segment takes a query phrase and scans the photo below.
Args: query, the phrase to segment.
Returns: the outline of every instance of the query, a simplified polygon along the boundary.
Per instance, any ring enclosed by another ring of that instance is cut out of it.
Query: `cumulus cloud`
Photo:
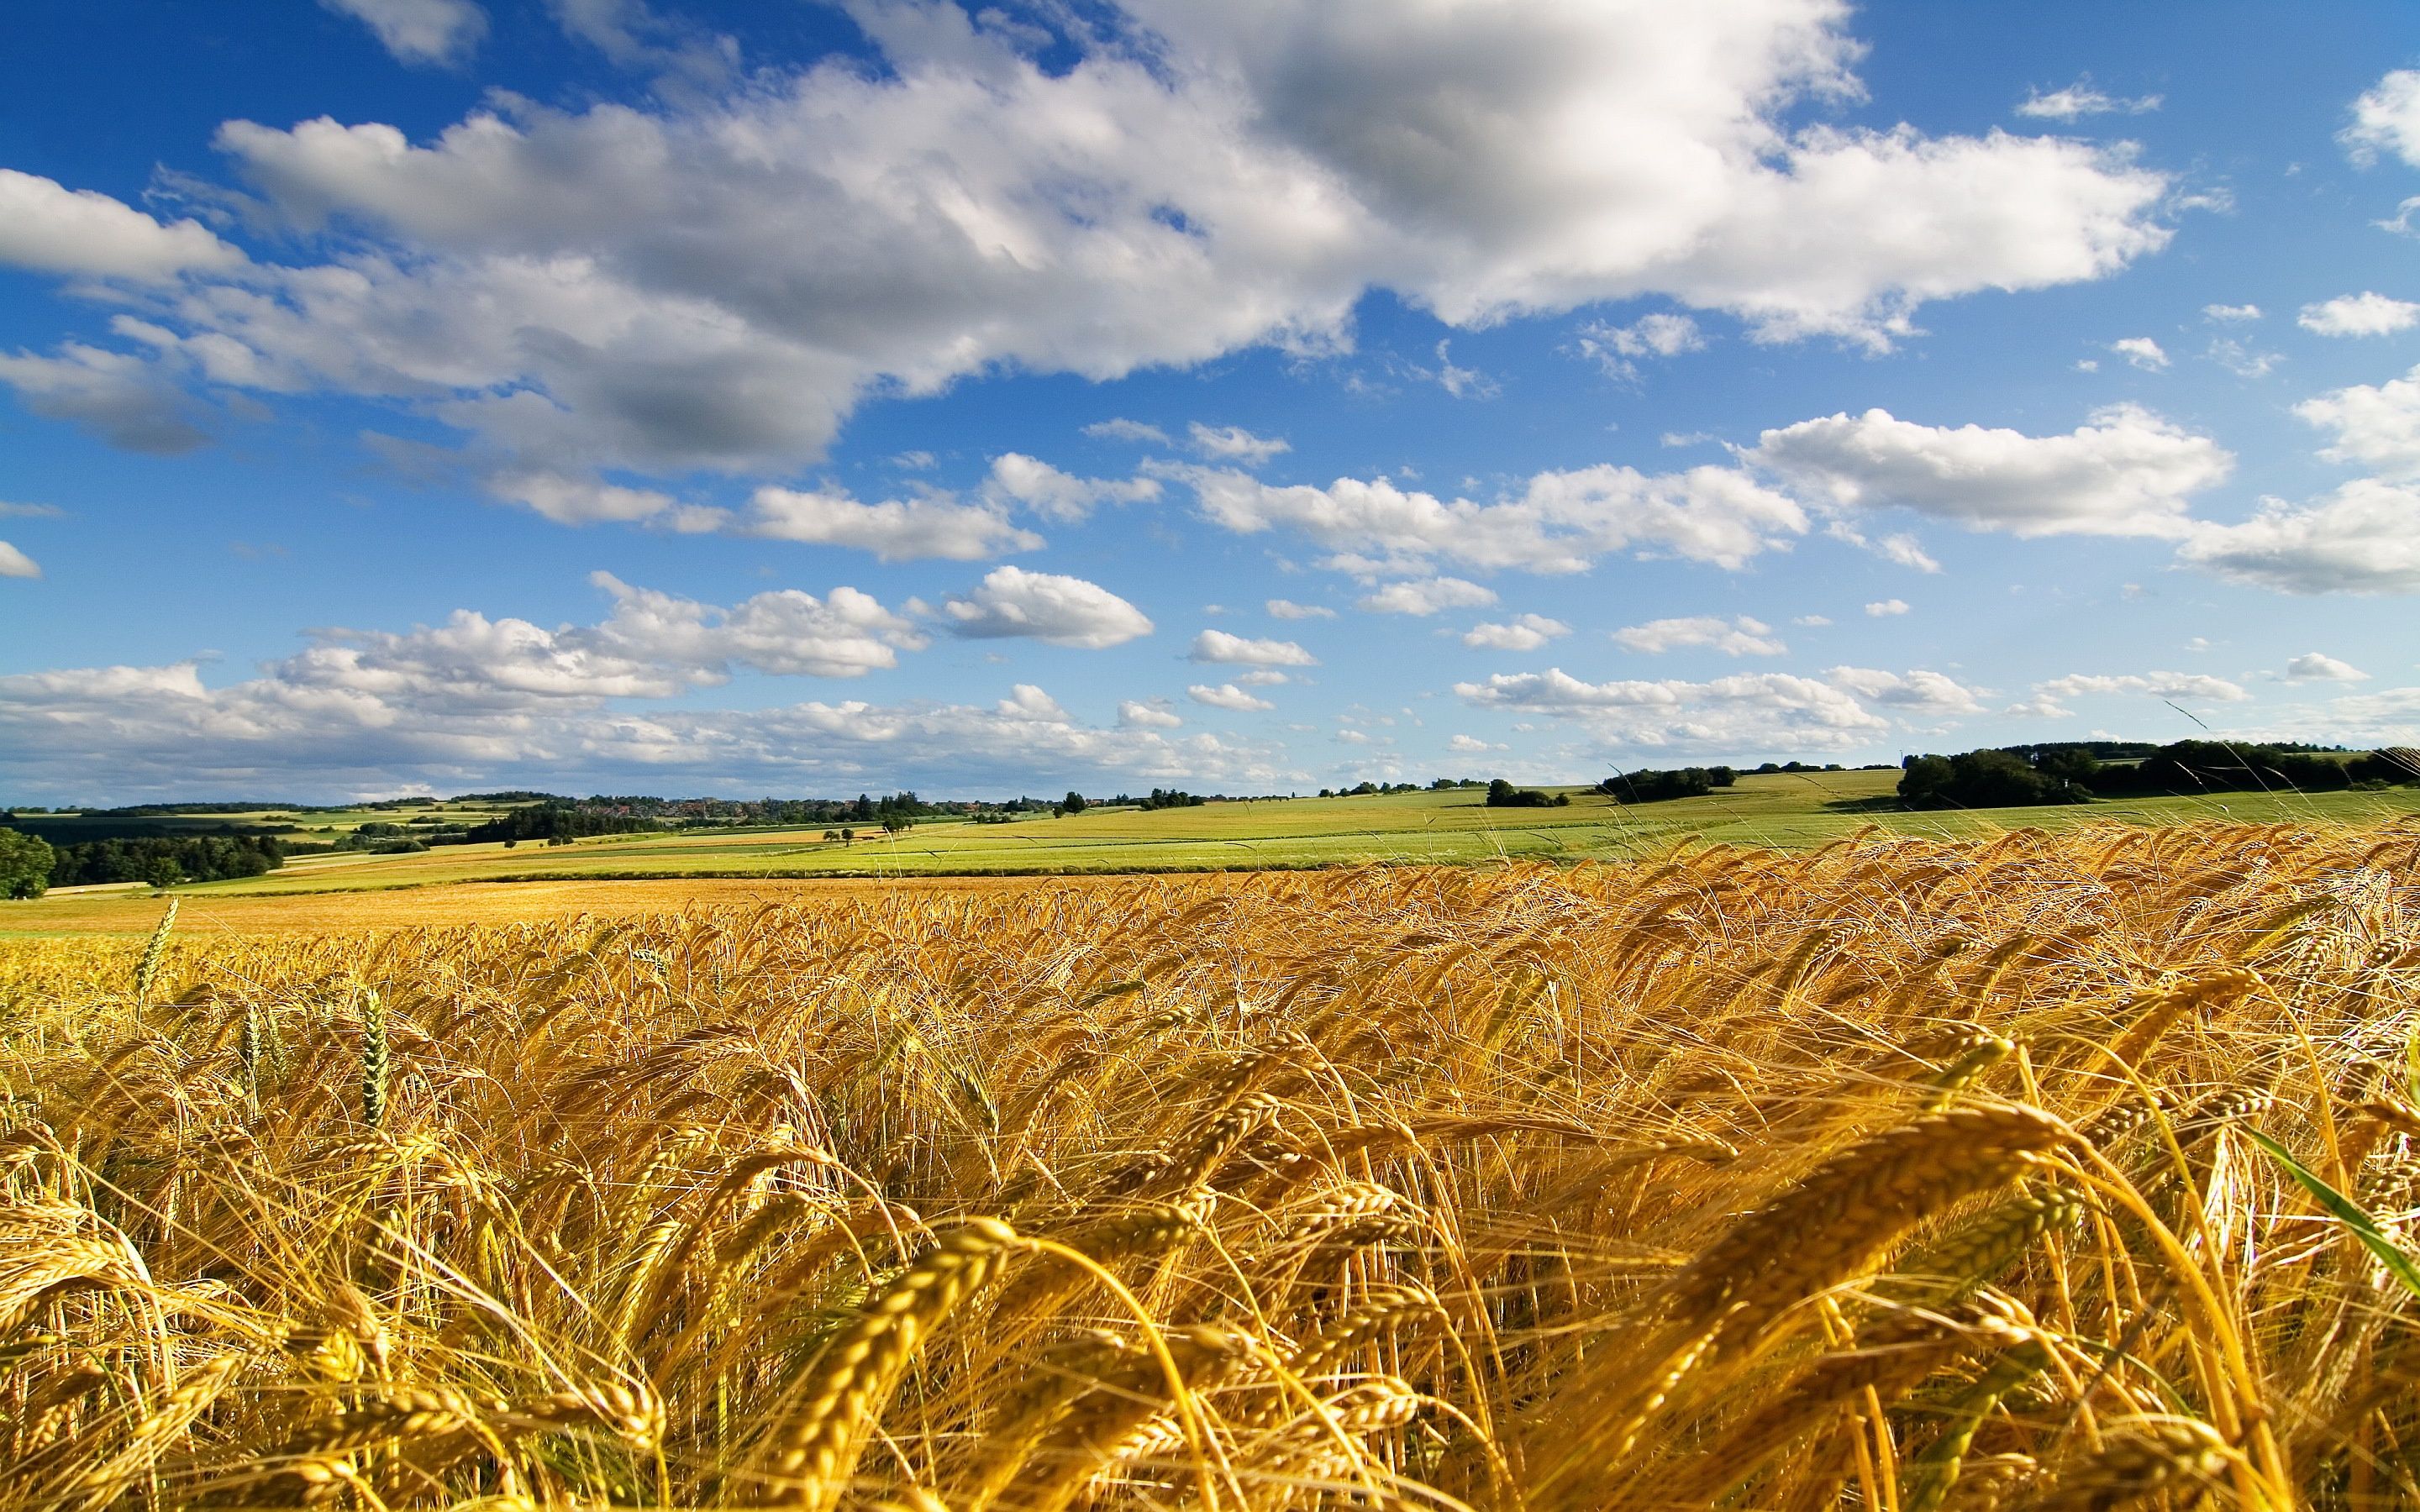
[[[2420,594],[2420,489],[2377,479],[2350,481],[2316,502],[2297,505],[2275,498],[2263,499],[2252,519],[2234,525],[2204,524],[2180,547],[2180,560],[2239,581],[2296,594]]]
[[[1274,704],[1249,692],[1231,682],[1216,686],[1193,685],[1187,687],[1187,695],[1196,702],[1233,712],[1259,712],[1274,708]]]
[[[1551,640],[1573,634],[1572,626],[1561,621],[1533,613],[1526,613],[1506,624],[1481,623],[1464,634],[1461,639],[1464,644],[1474,648],[1516,652],[1537,650]]]
[[[2260,319],[2262,313],[2258,306],[2249,303],[2231,305],[2221,303],[2213,303],[2203,306],[2202,313],[2205,318],[2211,321],[2226,323],[2237,323]]]
[[[1820,679],[1786,673],[1742,674],[1701,682],[1677,680],[1587,682],[1555,668],[1541,673],[1497,673],[1482,682],[1458,683],[1453,691],[1472,706],[1550,717],[1577,724],[1609,748],[1734,753],[1788,747],[1814,750],[1844,749],[1869,743],[1892,728],[1891,719],[1871,704],[1905,717],[1936,719],[1978,708],[1972,693],[1938,674],[1913,672],[1903,676],[1860,669],[1840,668]]]
[[[1211,427],[1198,421],[1189,424],[1187,444],[1198,455],[1213,459],[1240,462],[1247,466],[1257,466],[1293,448],[1283,439],[1260,437],[1239,426]]]
[[[2170,365],[2170,360],[2156,340],[2149,337],[2124,338],[2110,344],[2109,350],[2124,358],[2132,366],[2148,371],[2163,371]]]
[[[1449,738],[1445,745],[1448,750],[1460,754],[1478,754],[1504,751],[1510,748],[1500,743],[1491,743],[1465,733],[1456,733]]]
[[[1457,578],[1436,577],[1388,583],[1357,601],[1357,607],[1366,611],[1427,616],[1453,609],[1485,607],[1497,603],[1497,594],[1484,586]]]
[[[64,799],[95,787],[141,795],[247,790],[263,783],[307,797],[434,781],[614,791],[728,783],[754,791],[849,793],[883,782],[929,788],[1005,783],[1043,789],[1082,779],[1268,786],[1297,779],[1280,749],[1260,742],[1141,727],[1097,727],[1079,721],[1039,687],[1022,684],[993,704],[816,701],[770,708],[636,710],[599,703],[596,677],[575,676],[590,692],[499,690],[474,682],[457,694],[421,683],[418,671],[375,687],[346,669],[274,664],[257,677],[214,688],[188,663],[163,667],[92,668],[0,677],[0,773],[13,792]],[[544,664],[544,655],[522,655],[512,665],[523,673]],[[498,642],[494,621],[463,640]]]
[[[1771,625],[1744,615],[1728,620],[1716,615],[1661,619],[1612,631],[1613,641],[1628,650],[1649,654],[1662,654],[1680,649],[1709,649],[1730,656],[1784,655],[1788,647],[1771,636]]]
[[[1273,598],[1265,601],[1264,609],[1271,617],[1283,620],[1333,619],[1337,617],[1337,610],[1323,606],[1304,605],[1281,598]]]
[[[2408,164],[2420,167],[2420,70],[2401,69],[2391,71],[2355,100],[2351,108],[2352,120],[2337,137],[2356,162],[2367,165],[2382,153],[2399,157]]]
[[[324,116],[286,128],[230,121],[216,142],[263,213],[297,231],[342,230],[339,260],[209,277],[181,255],[145,255],[186,270],[187,285],[145,311],[190,357],[209,342],[216,382],[287,393],[338,393],[410,408],[458,428],[483,466],[599,474],[788,476],[821,455],[867,393],[935,393],[958,379],[1008,368],[1109,378],[1255,347],[1339,350],[1364,295],[1383,288],[1460,328],[1619,299],[1727,311],[1771,341],[1825,335],[1886,346],[1912,332],[1921,304],[1982,290],[2027,289],[2102,277],[2165,244],[2158,219],[2170,183],[2120,152],[2081,141],[1807,125],[1805,106],[1855,94],[1855,44],[1834,0],[1782,0],[1749,8],[1457,1],[1406,10],[1388,0],[1227,7],[1135,0],[1125,25],[1065,24],[1058,37],[954,5],[902,2],[852,10],[879,56],[715,80],[709,68],[639,103],[554,108],[500,96],[434,136]],[[644,8],[586,3],[558,8],[575,33],[637,63],[679,51],[630,19]],[[467,3],[352,0],[352,10],[422,28],[391,35],[435,55],[466,36]]]
[[[1913,671],[1903,673],[1843,666],[1831,669],[1823,675],[1832,684],[1873,702],[1913,717],[1947,717],[1986,712],[1976,692],[1943,674],[1928,671]]]
[[[1905,601],[1894,598],[1866,603],[1863,610],[1868,616],[1876,618],[1900,616],[1910,612],[1910,607]]]
[[[2311,652],[2290,658],[2286,666],[2284,676],[2291,681],[2317,681],[2355,682],[2368,680],[2369,674],[2340,659],[2317,652]]]
[[[720,682],[734,665],[770,674],[845,678],[896,666],[898,650],[921,650],[929,642],[910,621],[886,609],[873,596],[847,586],[835,587],[821,600],[798,590],[778,590],[755,595],[726,609],[627,584],[600,571],[591,580],[614,597],[613,613],[591,632],[555,632],[554,643],[577,655],[674,669],[696,681]]]
[[[2330,461],[2362,464],[2400,482],[2420,479],[2420,366],[2403,377],[2379,385],[2356,385],[2324,393],[2296,405],[2294,412],[2305,422],[2334,436],[2320,455]]]
[[[6,541],[0,541],[0,578],[37,579],[42,575],[39,564],[17,547]]]
[[[1930,574],[1942,571],[1940,564],[1912,533],[1893,532],[1877,538],[1869,536],[1853,521],[1836,517],[1825,526],[1825,534],[1897,564]]]
[[[732,527],[740,533],[800,543],[839,546],[870,551],[884,562],[925,558],[966,561],[1043,547],[1043,538],[1012,523],[1000,504],[991,502],[962,503],[942,491],[866,504],[842,489],[801,490],[768,486],[755,491],[748,510]]]
[[[16,390],[20,403],[36,415],[77,424],[124,450],[155,455],[177,455],[206,444],[209,437],[190,419],[194,407],[155,367],[137,357],[70,341],[53,357],[0,353],[0,379]]]
[[[1119,703],[1119,722],[1121,727],[1132,729],[1171,729],[1182,727],[1184,720],[1165,700],[1138,701],[1128,700]]]
[[[1204,629],[1197,635],[1188,651],[1188,658],[1196,663],[1269,667],[1306,667],[1318,665],[1317,658],[1296,642],[1273,639],[1247,638],[1214,629]]]
[[[1123,440],[1166,446],[1173,444],[1167,433],[1157,425],[1125,418],[1112,418],[1082,426],[1082,434],[1092,439]]]
[[[2168,671],[2157,671],[2141,674],[2072,674],[2035,684],[2031,701],[2013,706],[2009,712],[2059,718],[2072,714],[2065,701],[2085,696],[2116,696],[2167,700],[2186,700],[2231,702],[2246,701],[2249,695],[2240,685],[2213,676]]]
[[[1290,528],[1338,553],[1360,554],[1385,570],[1419,574],[1439,559],[1487,570],[1510,568],[1555,574],[1583,572],[1603,555],[1626,549],[1735,567],[1805,532],[1808,520],[1800,505],[1733,469],[1701,467],[1681,473],[1647,475],[1626,467],[1607,466],[1536,474],[1520,491],[1487,504],[1402,488],[1389,480],[1340,479],[1326,486],[1273,486],[1240,471],[1199,468],[1183,470],[1207,519],[1239,534]]]
[[[483,9],[472,0],[319,0],[325,8],[356,19],[370,28],[384,48],[398,60],[409,64],[452,65],[463,60],[486,32],[489,21]]]
[[[2372,291],[2366,291],[2358,295],[2348,295],[2302,307],[2297,323],[2304,329],[2326,336],[2371,336],[2396,333],[2420,323],[2420,303],[2397,300]]]
[[[949,598],[941,608],[953,634],[969,639],[1030,638],[1063,646],[1102,650],[1152,633],[1153,622],[1135,606],[1103,587],[1075,577],[1032,572],[1011,565],[996,568],[965,595]]]
[[[2034,437],[2011,429],[1931,426],[1900,420],[1879,408],[1855,417],[1842,413],[1764,432],[1745,458],[1815,497],[1843,508],[1903,507],[1978,530],[2005,531],[2022,536],[2073,534],[2178,536],[2187,532],[2188,498],[2223,481],[2231,472],[2234,457],[2210,438],[2187,431],[2148,410],[2130,405],[2102,409],[2071,433]]]
[[[0,168],[0,263],[46,272],[150,283],[170,280],[186,271],[231,271],[246,265],[246,255],[190,218],[166,224],[109,196],[88,191],[70,191],[53,179]]]
[[[2141,115],[2157,110],[2163,102],[2163,96],[2151,95],[2129,99],[2110,96],[2085,80],[2047,93],[2036,90],[2015,108],[2020,116],[2070,122],[2087,116],[2113,114]]]
[[[1021,506],[1052,520],[1070,523],[1084,520],[1098,505],[1151,501],[1161,496],[1162,486],[1156,479],[1146,477],[1124,480],[1080,478],[1023,454],[1008,453],[994,458],[983,491],[986,499]]]
[[[1608,377],[1631,381],[1638,377],[1637,360],[1650,357],[1667,358],[1701,348],[1707,344],[1696,321],[1688,316],[1661,312],[1647,315],[1627,327],[1594,320],[1580,327],[1574,339],[1577,354],[1595,362]]]

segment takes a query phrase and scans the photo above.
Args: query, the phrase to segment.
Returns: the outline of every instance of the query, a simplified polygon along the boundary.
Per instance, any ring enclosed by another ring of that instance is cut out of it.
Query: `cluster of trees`
[[[201,882],[256,876],[284,866],[285,849],[275,837],[256,835],[203,836],[103,840],[46,848],[54,851],[47,877],[49,885],[61,887],[136,881],[164,887],[187,881]]]
[[[1386,795],[1421,791],[1418,784],[1408,782],[1380,783],[1365,780],[1348,789],[1322,789],[1318,795],[1322,797],[1349,796]]]
[[[0,898],[15,900],[39,898],[50,885],[50,872],[56,856],[53,847],[40,838],[11,828],[0,828]]]
[[[652,818],[607,811],[585,805],[550,803],[512,809],[503,814],[459,832],[460,842],[540,841],[554,843],[590,836],[641,832],[658,828]],[[440,841],[451,841],[452,836],[440,836]]]
[[[1487,807],[1511,808],[1538,808],[1568,806],[1571,800],[1568,794],[1548,794],[1540,790],[1517,788],[1508,780],[1500,778],[1488,782],[1484,802]]]
[[[1641,769],[1604,779],[1597,789],[1621,803],[1642,803],[1705,795],[1714,789],[1733,787],[1738,773],[1725,764],[1705,767],[1694,766],[1673,769]]]
[[[1138,808],[1146,811],[1167,809],[1203,806],[1207,799],[1182,790],[1155,788],[1146,796],[1134,802]]]
[[[2009,807],[2087,802],[2101,796],[2183,795],[2253,791],[2335,791],[2420,780],[2420,756],[2402,751],[2327,752],[2273,745],[2236,745],[2194,739],[2161,747],[2137,747],[2113,742],[2056,743],[1907,757],[1898,793],[1906,805],[1918,809]],[[2104,756],[2110,748],[2123,748],[2126,754]]]

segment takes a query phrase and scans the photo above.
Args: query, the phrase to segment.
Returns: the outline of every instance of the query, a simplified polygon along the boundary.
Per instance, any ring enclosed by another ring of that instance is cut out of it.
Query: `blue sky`
[[[2226,733],[2364,744],[2420,741],[2420,11],[2392,4],[1968,7],[1378,0],[1091,3],[677,6],[629,0],[24,0],[0,24],[0,798],[29,803],[253,795],[308,798],[501,787],[737,794],[1289,791],[1453,774],[1588,781],[1614,767],[1792,758],[1854,762],[2022,740]]]

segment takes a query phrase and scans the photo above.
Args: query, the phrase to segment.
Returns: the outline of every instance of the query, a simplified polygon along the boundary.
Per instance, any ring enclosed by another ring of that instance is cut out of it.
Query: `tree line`
[[[1913,809],[2014,807],[2090,802],[2097,798],[2270,791],[2322,792],[2377,788],[2420,780],[2420,756],[2409,751],[2320,752],[2282,746],[2188,740],[2150,748],[2139,757],[2104,760],[2093,743],[2061,743],[1979,749],[1950,755],[1915,755],[1904,759],[1898,795]]]

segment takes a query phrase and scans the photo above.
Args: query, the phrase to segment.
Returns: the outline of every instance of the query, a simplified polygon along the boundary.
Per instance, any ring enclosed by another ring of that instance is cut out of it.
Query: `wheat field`
[[[794,904],[350,934],[59,939],[0,945],[0,1509],[216,1506],[998,1508],[2341,1508],[2420,1505],[2420,1272],[2405,1255],[2420,1188],[2413,1034],[2420,958],[2420,825],[2033,830],[1962,844],[1863,834],[1803,855],[1699,844],[1643,866],[1399,868],[990,890],[837,894]]]

